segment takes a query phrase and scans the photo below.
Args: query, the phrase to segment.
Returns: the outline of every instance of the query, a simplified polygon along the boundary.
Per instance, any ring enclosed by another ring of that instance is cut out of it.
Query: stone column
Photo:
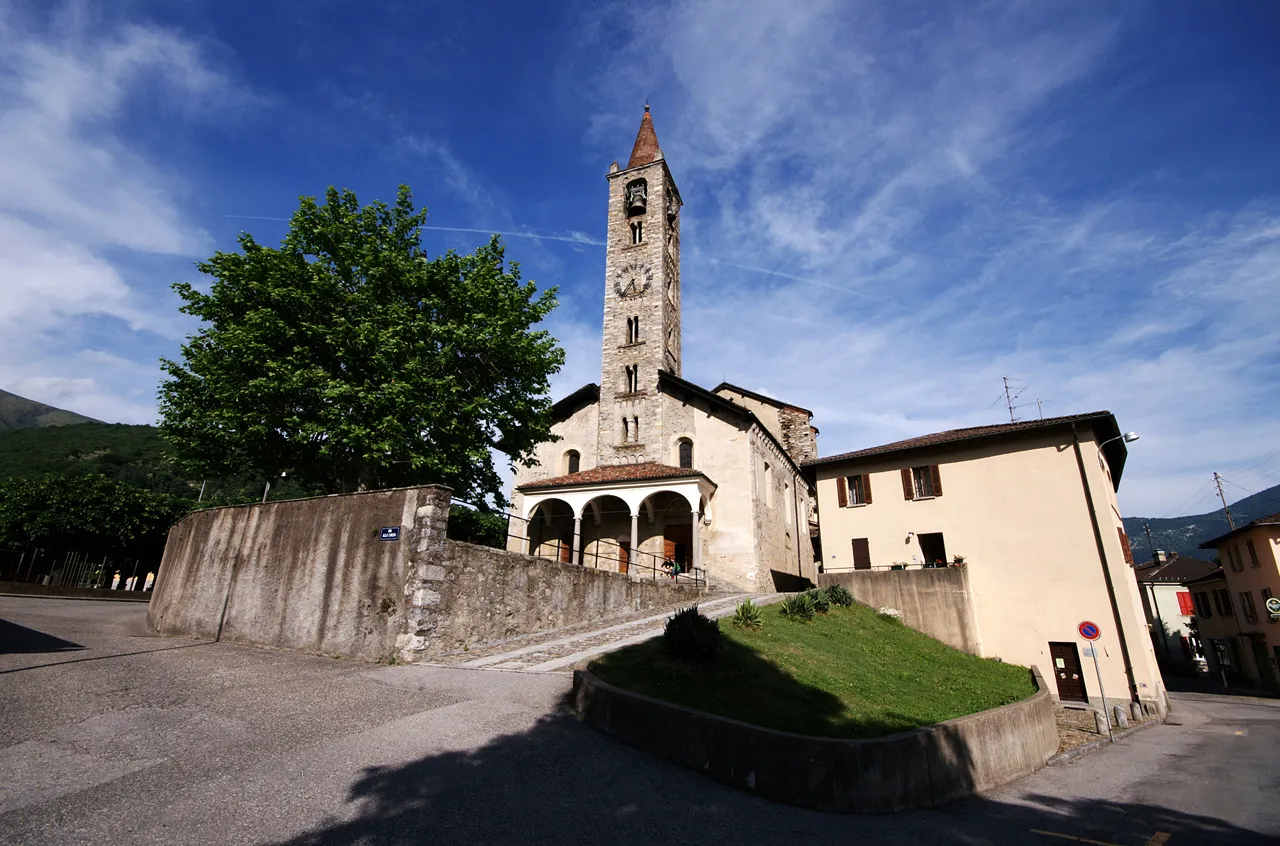
[[[446,574],[444,556],[452,489],[442,486],[425,486],[417,489],[406,489],[406,518],[413,520],[402,541],[406,546],[404,598],[405,630],[396,638],[396,647],[402,660],[409,662],[417,660],[428,650],[438,622],[438,608],[442,599],[442,588]]]
[[[571,552],[571,562],[577,565],[581,565],[581,517],[575,516],[574,521],[574,529],[573,544]]]
[[[692,565],[695,571],[701,567],[701,547],[700,536],[701,514],[695,509],[692,514],[691,553]]]
[[[631,580],[638,580],[639,576],[639,541],[638,522],[639,514],[636,512],[631,514],[631,547],[629,557],[628,575]]]

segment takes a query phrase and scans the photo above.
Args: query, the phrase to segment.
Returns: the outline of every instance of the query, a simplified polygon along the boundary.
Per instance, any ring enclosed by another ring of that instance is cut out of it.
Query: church
[[[635,577],[662,572],[713,586],[751,590],[795,589],[802,579],[814,580],[816,523],[811,490],[799,464],[817,456],[817,433],[809,410],[725,382],[711,390],[682,379],[680,240],[681,195],[661,150],[647,104],[626,168],[615,162],[609,168],[601,371],[599,383],[586,385],[555,403],[553,431],[560,439],[538,446],[535,466],[518,468],[514,483],[511,549],[571,563],[610,568]]]

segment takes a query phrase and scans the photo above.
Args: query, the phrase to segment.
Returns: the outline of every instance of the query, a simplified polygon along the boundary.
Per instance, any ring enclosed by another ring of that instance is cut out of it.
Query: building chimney
[[[1153,562],[1157,564],[1165,564],[1169,559],[1167,553],[1163,550],[1155,550],[1153,554]]]

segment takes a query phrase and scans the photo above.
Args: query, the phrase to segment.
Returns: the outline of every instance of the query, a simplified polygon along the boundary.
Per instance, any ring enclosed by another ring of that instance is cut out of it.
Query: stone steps
[[[475,669],[530,672],[567,672],[579,661],[660,635],[666,622],[674,612],[688,603],[682,603],[658,613],[649,611],[633,615],[626,619],[580,625],[488,645],[482,649],[450,655],[429,663]],[[758,604],[767,604],[781,600],[782,594],[733,593],[729,594],[710,594],[699,603],[699,608],[707,617],[718,618],[731,614],[743,599],[750,598]]]

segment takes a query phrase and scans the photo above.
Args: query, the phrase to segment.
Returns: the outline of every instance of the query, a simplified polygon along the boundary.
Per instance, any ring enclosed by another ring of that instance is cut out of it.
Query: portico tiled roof
[[[1213,549],[1220,543],[1234,536],[1258,527],[1267,526],[1280,526],[1280,513],[1259,518],[1203,543],[1199,545],[1199,549]]]
[[[517,490],[526,491],[546,488],[595,485],[622,482],[666,479],[707,477],[699,471],[651,462],[642,463],[600,466],[576,473],[526,483],[518,486]]]

